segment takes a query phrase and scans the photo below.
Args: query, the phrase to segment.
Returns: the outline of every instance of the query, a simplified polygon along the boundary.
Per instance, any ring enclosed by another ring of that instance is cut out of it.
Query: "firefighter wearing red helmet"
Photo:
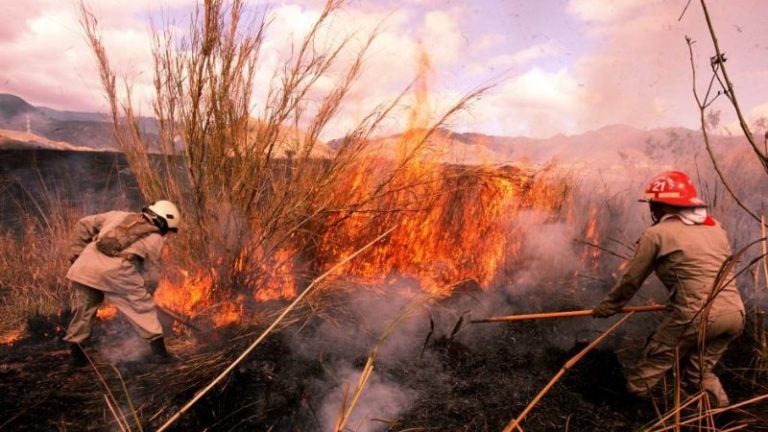
[[[677,350],[682,362],[684,383],[688,392],[704,390],[716,407],[729,405],[728,397],[713,370],[730,342],[742,332],[744,325],[744,305],[731,275],[726,278],[729,282],[712,298],[714,283],[724,262],[732,253],[725,230],[719,223],[707,214],[707,206],[698,196],[694,183],[684,172],[668,171],[655,176],[646,188],[642,201],[649,202],[653,225],[642,234],[634,256],[627,265],[624,273],[603,300],[593,309],[593,316],[603,318],[612,316],[631,300],[650,273],[654,272],[669,291],[668,310],[667,315],[650,338],[640,359],[635,365],[626,368],[627,388],[630,393],[645,398],[665,374],[674,366]],[[701,313],[708,304],[710,309],[708,314]]]

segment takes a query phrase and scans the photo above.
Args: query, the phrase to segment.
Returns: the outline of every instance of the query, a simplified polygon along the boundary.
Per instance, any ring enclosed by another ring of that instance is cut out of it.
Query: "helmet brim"
[[[697,208],[708,207],[708,204],[701,200],[697,198],[674,198],[652,199],[644,199],[638,199],[638,202],[656,203],[668,205],[673,207],[688,208]]]

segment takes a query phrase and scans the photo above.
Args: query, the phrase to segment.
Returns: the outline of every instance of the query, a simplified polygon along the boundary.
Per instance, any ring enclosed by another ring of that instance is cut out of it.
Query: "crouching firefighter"
[[[668,171],[655,176],[646,189],[644,201],[649,202],[653,225],[642,234],[634,256],[628,264],[624,273],[604,299],[593,311],[594,316],[603,318],[615,315],[634,295],[653,270],[670,293],[666,316],[648,342],[638,363],[626,369],[627,388],[630,393],[646,399],[651,390],[674,364],[676,359],[676,347],[681,361],[682,378],[688,392],[706,391],[712,404],[721,407],[729,404],[728,397],[713,369],[730,343],[742,332],[744,325],[744,305],[731,274],[723,279],[730,282],[712,298],[715,281],[725,260],[732,254],[725,229],[707,214],[706,204],[698,198],[695,186],[687,175],[678,171]],[[711,308],[708,314],[702,312],[707,305]]]
[[[89,364],[81,345],[90,337],[96,312],[104,300],[112,304],[126,317],[140,337],[149,342],[151,349],[151,360],[164,362],[172,359],[165,346],[163,332],[152,296],[160,277],[160,260],[166,234],[178,231],[180,216],[177,206],[168,201],[162,200],[145,207],[140,213],[113,211],[87,216],[78,221],[72,236],[70,259],[72,263],[67,275],[73,286],[72,307],[73,317],[68,327],[64,340],[69,343],[71,354],[70,365],[77,367]]]

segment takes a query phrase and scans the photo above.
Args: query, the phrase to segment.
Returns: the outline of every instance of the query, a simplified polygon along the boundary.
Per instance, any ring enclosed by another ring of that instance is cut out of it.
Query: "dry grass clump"
[[[68,266],[68,244],[71,227],[77,219],[76,213],[62,206],[51,207],[46,204],[46,214],[41,216],[27,212],[22,218],[18,230],[8,225],[0,226],[0,271],[0,309],[3,319],[0,323],[0,334],[20,330],[30,316],[39,315],[47,316],[59,313],[62,305],[67,302],[69,293],[65,277]],[[47,211],[49,207],[57,210],[52,212]]]

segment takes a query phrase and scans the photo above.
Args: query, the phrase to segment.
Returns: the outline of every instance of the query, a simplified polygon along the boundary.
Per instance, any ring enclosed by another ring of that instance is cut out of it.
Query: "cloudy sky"
[[[437,0],[349,0],[331,22],[328,34],[364,33],[383,22],[361,78],[336,122],[326,133],[326,139],[340,135],[368,109],[392,97],[418,73],[425,52],[429,60],[428,89],[430,109],[438,113],[466,91],[490,83],[496,84],[468,110],[450,121],[452,129],[502,135],[546,137],[558,134],[573,134],[611,124],[621,123],[643,128],[673,126],[698,127],[698,114],[691,92],[691,72],[685,35],[693,37],[701,86],[706,82],[713,50],[699,2],[693,1],[682,20],[678,20],[688,0],[485,0],[463,1]],[[0,0],[4,19],[0,31],[0,92],[17,94],[34,105],[77,111],[105,111],[105,106],[94,61],[79,27],[76,2],[60,0]],[[709,0],[709,7],[742,108],[754,119],[768,115],[768,0]],[[119,72],[135,83],[137,97],[150,100],[152,74],[149,40],[149,22],[162,12],[183,24],[195,0],[90,0],[89,5],[98,19],[104,41]],[[311,24],[323,2],[318,0],[252,2],[255,8],[266,8],[273,21],[268,31],[260,74],[265,81],[289,47]],[[712,106],[722,111],[720,126],[729,125],[734,119],[725,103]]]

